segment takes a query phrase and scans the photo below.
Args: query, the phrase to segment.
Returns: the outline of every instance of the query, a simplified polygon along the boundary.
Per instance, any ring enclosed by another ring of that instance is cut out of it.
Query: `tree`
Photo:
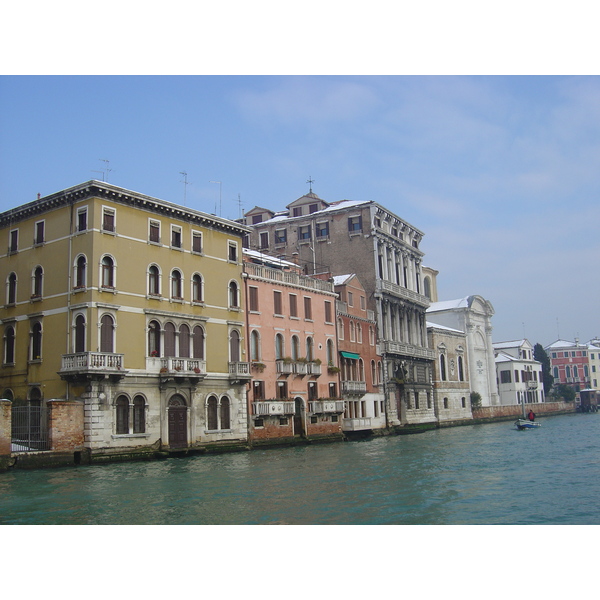
[[[471,392],[470,395],[471,407],[473,408],[477,408],[481,407],[482,398],[480,394],[477,392]]]
[[[533,353],[535,360],[542,364],[542,371],[544,395],[547,397],[554,383],[554,379],[551,372],[551,363],[548,355],[541,344],[536,343],[534,347]]]
[[[575,389],[570,386],[565,384],[557,384],[554,389],[556,397],[561,397],[566,402],[574,402],[576,395]]]

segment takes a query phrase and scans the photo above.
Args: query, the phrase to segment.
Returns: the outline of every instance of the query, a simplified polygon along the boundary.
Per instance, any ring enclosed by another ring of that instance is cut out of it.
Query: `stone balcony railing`
[[[382,341],[379,345],[379,353],[394,354],[416,358],[423,358],[429,360],[435,360],[435,353],[433,349],[417,346],[403,342],[389,341]]]
[[[320,376],[322,372],[321,364],[316,362],[296,361],[290,361],[290,359],[282,359],[276,361],[276,372],[279,374],[286,374],[284,375],[294,374],[302,376],[307,375]]]
[[[276,370],[278,374],[292,374],[294,371],[293,363],[285,360],[276,360]]]
[[[317,414],[328,414],[333,413],[340,414],[344,412],[345,408],[345,401],[338,399],[322,399],[320,400],[313,400],[308,402],[308,408],[310,413]]]
[[[364,394],[367,390],[367,386],[365,381],[342,381],[341,386],[342,394]]]
[[[61,368],[59,374],[63,380],[75,381],[81,378],[93,377],[102,378],[106,376],[117,380],[123,378],[129,372],[124,369],[123,360],[125,355],[121,354],[100,352],[83,352],[78,353],[62,355],[61,362]]]
[[[387,293],[402,299],[411,301],[425,308],[430,307],[430,300],[426,296],[393,283],[385,280],[378,279],[376,283],[376,293]]]
[[[255,401],[251,403],[253,415],[262,416],[274,416],[291,415],[295,413],[295,404],[293,401],[275,400],[266,400],[264,401]]]
[[[233,379],[251,379],[252,377],[250,370],[250,362],[229,362],[229,377]]]
[[[159,371],[163,375],[172,375],[199,376],[204,377],[206,374],[206,361],[196,358],[174,357],[167,357],[155,358],[149,357],[146,361],[147,370],[151,372]]]
[[[372,423],[371,418],[344,418],[342,421],[342,431],[355,431],[368,430],[372,429]]]

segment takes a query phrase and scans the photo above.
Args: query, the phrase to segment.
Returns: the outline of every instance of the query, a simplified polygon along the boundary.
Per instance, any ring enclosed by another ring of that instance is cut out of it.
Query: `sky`
[[[377,201],[426,234],[420,248],[425,252],[424,264],[437,270],[439,300],[450,300],[478,293],[494,306],[494,342],[523,338],[546,346],[558,338],[585,341],[600,335],[600,280],[598,268],[600,256],[600,78],[596,76],[281,76],[219,75],[115,76],[4,76],[0,80],[0,211],[5,210],[94,178],[132,190],[234,220],[255,205],[280,210],[310,189],[329,202],[345,199]]]

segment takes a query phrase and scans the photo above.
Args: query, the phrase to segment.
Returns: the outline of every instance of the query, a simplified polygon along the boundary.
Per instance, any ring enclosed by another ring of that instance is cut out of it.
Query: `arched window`
[[[229,285],[229,304],[230,308],[239,308],[239,300],[238,287],[237,282],[233,281]]]
[[[87,264],[85,255],[81,255],[77,258],[76,265],[76,274],[75,279],[77,288],[81,288],[86,287],[86,270]]]
[[[200,326],[195,326],[193,330],[193,357],[199,359],[203,360],[205,356],[204,347],[205,349],[205,338],[204,329]]]
[[[373,326],[369,326],[369,344],[372,346],[376,345],[375,344],[375,332]]]
[[[127,396],[122,395],[117,398],[116,403],[116,434],[129,434],[129,402]]]
[[[464,375],[464,364],[463,357],[459,355],[458,358],[458,367],[459,381],[462,381],[461,382],[465,380]]]
[[[363,358],[359,358],[358,363],[358,381],[362,381],[361,382],[365,381],[364,364]]]
[[[284,339],[282,334],[278,333],[275,338],[275,350],[276,360],[280,360],[284,358]]]
[[[203,302],[203,281],[201,276],[197,273],[193,275],[192,282],[192,301],[198,303]]]
[[[424,278],[424,294],[427,298],[431,300],[431,282],[429,277],[428,276]]]
[[[356,329],[357,343],[358,343],[362,344],[363,340],[362,331],[362,327],[360,323],[357,323],[356,325]]]
[[[37,266],[34,270],[33,275],[33,284],[32,295],[35,297],[41,297],[43,293],[43,270],[41,266]]]
[[[154,320],[149,323],[148,330],[148,350],[149,356],[161,356],[161,331],[160,324]]]
[[[74,328],[75,332],[75,353],[81,353],[85,351],[85,317],[80,313],[75,319],[75,324]]]
[[[332,339],[328,339],[326,344],[327,362],[328,365],[334,366],[334,344]]]
[[[309,361],[313,361],[314,359],[314,345],[313,338],[311,337],[307,337],[306,340],[306,360]]]
[[[446,375],[446,359],[444,354],[440,354],[439,358],[440,372],[440,380],[445,381],[447,376]]]
[[[553,376],[555,380],[558,380],[559,378],[559,371],[558,367],[554,367],[553,370]]]
[[[148,272],[148,291],[149,295],[160,295],[160,273],[158,267],[155,265],[150,265]]]
[[[254,330],[251,332],[250,343],[250,350],[251,360],[256,361],[260,360],[260,340],[258,331]]]
[[[356,341],[355,332],[355,325],[353,321],[350,321],[349,325],[350,339],[351,342],[355,342]]]
[[[234,329],[230,334],[230,362],[240,362],[240,335],[238,331]]]
[[[374,386],[378,384],[377,379],[376,365],[374,360],[372,360],[371,363],[371,371],[372,383]]]
[[[343,320],[340,316],[338,319],[338,339],[340,340],[344,340],[344,325]]]
[[[101,263],[102,268],[101,270],[102,276],[101,274],[102,287],[109,288],[114,288],[114,263],[113,259],[109,256],[103,256]]]
[[[12,305],[16,303],[17,291],[17,275],[13,272],[9,274],[7,285],[7,304]]]
[[[382,383],[383,381],[382,366],[382,362],[380,361],[378,361],[377,366],[377,378],[378,382]]]
[[[145,400],[143,396],[138,395],[134,398],[133,405],[133,433],[145,433]]]
[[[110,353],[114,352],[114,320],[111,315],[106,314],[101,317],[100,338],[100,351],[103,352]]]
[[[33,321],[31,328],[31,354],[30,359],[33,361],[40,360],[42,356],[42,325],[40,321]]]
[[[230,400],[226,397],[221,398],[220,411],[220,429],[231,429],[230,418]]]
[[[206,417],[207,425],[208,430],[218,430],[218,399],[214,396],[210,396],[207,401],[206,409],[207,413]]]
[[[566,373],[566,377],[569,378],[571,377],[571,370],[570,366],[567,365],[565,369]]]
[[[296,361],[300,358],[300,342],[298,336],[294,335],[293,335],[291,339],[291,358]]]
[[[182,299],[182,276],[180,270],[174,269],[171,274],[171,298],[176,299]]]
[[[173,323],[169,322],[164,325],[164,357],[173,357],[177,356],[176,351],[176,342],[175,327]]]
[[[190,358],[190,330],[187,324],[181,324],[179,330],[179,357]]]
[[[4,340],[4,364],[14,364],[15,360],[15,331],[13,325],[9,325],[5,327]]]

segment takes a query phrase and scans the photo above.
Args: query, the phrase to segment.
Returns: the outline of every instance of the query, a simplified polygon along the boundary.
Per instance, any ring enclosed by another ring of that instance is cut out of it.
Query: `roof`
[[[354,274],[348,274],[344,275],[339,275],[333,276],[333,282],[334,286],[343,285],[347,283],[353,276],[354,278]]]
[[[531,345],[528,339],[522,339],[520,340],[509,341],[503,342],[495,342],[492,344],[495,349],[512,348],[517,348],[527,344]]]
[[[456,309],[457,308],[469,308],[469,297],[465,297],[460,299],[447,301],[437,302],[431,304],[427,310],[427,313],[434,312]]]
[[[496,356],[495,361],[496,363],[513,362],[522,362],[522,360],[508,354],[501,352]]]
[[[244,248],[242,250],[243,254],[254,259],[271,265],[275,265],[283,268],[287,267],[292,268],[299,269],[298,265],[292,262],[288,261],[269,255],[256,251]]]
[[[574,342],[559,339],[553,343],[545,347],[547,348],[544,349],[557,348],[569,348],[576,347],[579,345]]]
[[[426,323],[426,327],[430,327],[455,333],[459,333],[464,335],[464,331],[452,328],[434,323],[427,321]]]

